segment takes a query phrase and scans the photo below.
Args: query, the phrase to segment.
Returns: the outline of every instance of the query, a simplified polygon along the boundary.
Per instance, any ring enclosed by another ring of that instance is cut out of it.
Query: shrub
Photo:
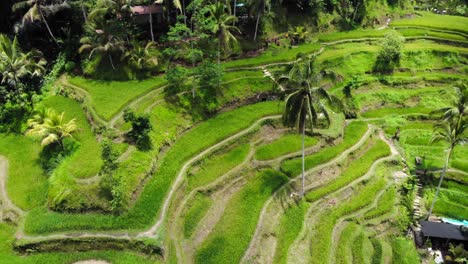
[[[391,31],[386,34],[381,44],[380,50],[378,54],[377,60],[373,69],[378,72],[392,72],[394,68],[399,66],[400,62],[402,47],[403,49],[404,38],[400,34],[395,31]]]
[[[152,145],[151,140],[148,134],[152,130],[152,126],[148,115],[136,115],[132,110],[126,109],[123,116],[125,122],[131,122],[132,128],[126,135],[137,147],[138,149],[143,150],[147,150],[151,149]]]

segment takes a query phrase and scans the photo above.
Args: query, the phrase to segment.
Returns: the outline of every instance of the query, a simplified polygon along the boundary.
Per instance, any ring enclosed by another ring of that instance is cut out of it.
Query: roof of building
[[[156,5],[140,6],[135,6],[131,7],[132,14],[141,15],[152,13],[152,14],[157,13],[161,13],[163,12],[162,5],[158,4],[154,4]]]
[[[461,231],[459,226],[452,225],[452,224],[432,222],[428,221],[421,221],[421,226],[422,234],[427,237],[432,237],[464,241],[468,241],[468,237],[464,235]]]

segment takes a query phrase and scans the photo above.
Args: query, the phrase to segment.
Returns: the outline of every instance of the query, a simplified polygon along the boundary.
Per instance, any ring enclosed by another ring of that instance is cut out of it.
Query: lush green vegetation
[[[396,20],[391,23],[392,26],[422,27],[453,31],[468,34],[468,30],[466,29],[467,17],[451,16],[447,15],[442,17],[432,13],[428,12],[422,12],[421,10],[415,18]]]
[[[357,143],[367,130],[367,124],[362,122],[353,122],[345,128],[343,137],[343,141],[335,146],[323,149],[317,153],[307,156],[305,160],[305,168],[309,169],[315,166],[326,162],[330,160],[348,148]],[[293,159],[285,161],[280,168],[290,177],[298,175],[300,171],[301,165],[301,159]]]
[[[226,263],[239,262],[245,249],[248,245],[255,229],[261,207],[274,191],[287,181],[287,177],[279,172],[272,170],[266,170],[257,173],[246,185],[242,190],[233,197],[227,206],[221,220],[215,227],[213,231],[198,251],[195,260],[198,263]]]
[[[49,212],[42,208],[35,209],[27,217],[25,231],[31,233],[44,233],[53,231],[74,230],[94,230],[98,229],[105,230],[113,229],[134,228],[140,229],[149,225],[157,214],[170,184],[171,184],[177,173],[181,165],[190,157],[209,146],[224,139],[234,133],[249,126],[258,119],[264,116],[278,113],[278,104],[275,102],[266,102],[240,108],[236,110],[222,114],[201,124],[186,134],[175,143],[167,154],[156,172],[157,177],[152,177],[145,187],[140,197],[132,208],[126,213],[120,216],[112,216],[96,214],[61,214],[54,212]],[[153,208],[154,210],[149,211],[145,208]]]
[[[233,6],[206,0],[165,3],[142,1],[73,0],[39,1],[10,0],[0,3],[0,156],[9,163],[0,163],[0,186],[6,185],[0,196],[0,263],[70,263],[91,258],[116,263],[224,263],[243,262],[380,263],[420,263],[413,242],[401,237],[416,220],[413,210],[418,181],[423,185],[422,205],[435,215],[467,220],[468,148],[466,144],[466,97],[468,37],[465,1],[314,1],[251,1]],[[301,133],[293,134],[289,127],[306,133],[310,123],[314,135],[305,137],[305,162],[297,155],[284,156],[301,151]],[[95,241],[107,241],[88,246],[84,252],[72,252],[75,243]],[[430,169],[423,178],[402,177],[418,169]],[[320,172],[300,174],[324,164]],[[148,247],[163,253],[145,255]],[[301,182],[317,186],[306,191]],[[377,139],[382,129],[388,140]],[[375,164],[392,153],[394,158]],[[436,10],[443,15],[416,10]],[[415,157],[422,157],[422,164],[415,164]],[[24,257],[18,245],[26,247]],[[63,244],[52,241],[60,236]],[[35,253],[39,249],[55,252]]]
[[[197,193],[193,199],[191,206],[184,216],[184,234],[187,238],[191,236],[195,230],[199,221],[203,218],[204,214],[209,207],[211,203],[210,198],[201,193]]]
[[[208,159],[202,161],[196,166],[199,168],[195,168],[193,173],[189,173],[188,178],[188,189],[193,189],[207,184],[213,181],[222,176],[229,171],[241,163],[246,157],[249,151],[249,144],[244,144],[236,147],[224,153],[218,155],[214,155]]]
[[[267,160],[279,157],[286,154],[296,151],[300,150],[301,146],[301,136],[296,134],[288,134],[270,143],[261,146],[257,148],[257,150],[255,154],[255,158],[259,160]],[[309,147],[314,145],[318,142],[317,138],[313,137],[305,137],[305,147]]]
[[[420,263],[419,257],[415,247],[412,241],[407,240],[404,238],[400,237],[393,239],[392,243],[392,247],[393,253],[392,263],[397,264],[397,263],[412,264]]]
[[[100,116],[106,120],[110,119],[127,105],[131,101],[137,97],[165,84],[165,79],[161,77],[156,77],[140,81],[106,81],[87,79],[80,77],[70,77],[66,80],[72,84],[86,90],[90,94],[92,105]]]
[[[8,175],[9,175],[7,188],[8,194],[14,203],[23,209],[28,210],[43,204],[47,196],[47,178],[38,160],[38,156],[40,151],[40,145],[32,139],[17,135],[11,134],[0,134],[0,154],[8,159],[9,165]]]

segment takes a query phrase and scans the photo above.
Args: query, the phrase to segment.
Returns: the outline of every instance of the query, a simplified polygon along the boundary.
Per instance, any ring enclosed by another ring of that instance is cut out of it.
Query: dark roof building
[[[438,238],[450,240],[468,241],[468,236],[461,231],[461,227],[454,225],[445,223],[441,223],[426,221],[421,221],[421,230],[424,237]]]

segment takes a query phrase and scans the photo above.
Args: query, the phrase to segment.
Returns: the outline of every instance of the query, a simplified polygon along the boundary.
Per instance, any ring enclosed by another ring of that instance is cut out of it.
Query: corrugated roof
[[[451,224],[443,223],[439,223],[427,221],[421,221],[421,228],[423,236],[449,239],[453,240],[468,241],[468,237],[463,235],[464,234],[460,231],[460,227]]]

